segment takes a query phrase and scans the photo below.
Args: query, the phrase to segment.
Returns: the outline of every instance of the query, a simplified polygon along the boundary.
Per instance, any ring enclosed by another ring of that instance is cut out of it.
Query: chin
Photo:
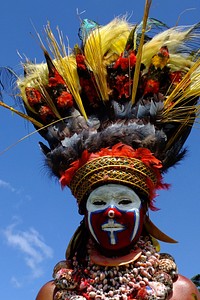
[[[134,248],[140,236],[140,234],[138,234],[131,243],[127,243],[127,244],[121,246],[116,244],[117,245],[112,245],[108,246],[102,245],[98,243],[95,241],[94,245],[101,254],[107,257],[122,256],[129,254]]]

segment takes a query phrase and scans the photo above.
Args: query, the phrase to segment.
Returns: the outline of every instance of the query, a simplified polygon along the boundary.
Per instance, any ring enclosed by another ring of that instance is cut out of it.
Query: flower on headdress
[[[130,88],[132,84],[132,80],[128,77],[130,76],[124,75],[118,75],[116,76],[115,87],[119,94],[119,99],[120,99],[124,96],[125,98],[129,98],[130,96]]]
[[[99,98],[98,95],[97,91],[94,85],[92,75],[90,78],[84,77],[80,77],[79,79],[80,85],[82,89],[82,92],[86,94],[85,95],[87,99],[94,108],[96,106]]]
[[[44,105],[42,105],[39,110],[39,114],[41,118],[43,121],[47,121],[48,118],[52,118],[54,117],[54,113],[52,111],[48,106]]]
[[[58,106],[58,107],[62,108],[66,108],[74,106],[73,105],[73,98],[71,94],[66,91],[63,91],[59,97],[58,97],[56,101]]]
[[[156,68],[158,68],[162,69],[166,66],[169,61],[169,52],[167,46],[162,46],[158,52],[158,53],[153,56],[151,60],[152,65]]]
[[[123,52],[118,59],[116,61],[113,68],[116,69],[119,67],[121,67],[122,70],[127,70],[127,69],[135,66],[136,60],[135,52],[134,51],[130,51],[129,55],[125,56]]]
[[[183,73],[180,71],[175,71],[170,73],[170,78],[172,82],[172,84],[176,85],[181,82],[181,81],[183,77]]]
[[[28,100],[29,105],[32,107],[33,107],[37,104],[42,102],[42,96],[40,92],[36,89],[31,87],[26,87],[25,90],[26,96]]]
[[[82,54],[77,54],[76,57],[77,68],[81,70],[86,70],[87,68],[85,62],[85,56]]]
[[[144,95],[148,94],[149,93],[157,94],[159,91],[160,84],[159,81],[157,81],[153,79],[148,79],[145,85],[144,91]]]

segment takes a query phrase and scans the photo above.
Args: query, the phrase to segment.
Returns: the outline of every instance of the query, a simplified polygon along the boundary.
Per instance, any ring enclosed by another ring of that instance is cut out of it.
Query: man
[[[55,281],[47,283],[40,291],[36,300],[71,299],[79,298],[86,299],[179,299],[187,300],[199,299],[199,292],[192,282],[183,276],[177,274],[175,263],[169,255],[158,254],[152,244],[152,238],[143,227],[144,222],[145,208],[137,194],[130,188],[126,186],[118,184],[107,184],[94,189],[89,196],[86,203],[85,220],[85,231],[88,230],[88,240],[84,240],[84,245],[87,246],[86,256],[78,259],[78,252],[85,251],[79,247],[76,249],[77,253],[73,253],[73,258],[65,263],[63,262],[57,265],[54,273]]]
[[[200,299],[199,293],[191,281],[178,274],[175,262],[169,254],[159,254],[157,240],[176,242],[160,231],[148,218],[148,209],[155,209],[154,202],[156,190],[168,188],[163,182],[162,174],[181,159],[185,153],[183,147],[200,108],[197,104],[200,93],[200,74],[197,70],[200,64],[196,58],[199,51],[196,39],[199,35],[197,26],[168,29],[152,37],[152,30],[166,29],[163,23],[149,19],[146,31],[147,15],[146,10],[142,25],[131,25],[124,19],[117,18],[104,27],[92,21],[84,20],[81,26],[80,35],[82,42],[81,47],[75,46],[73,53],[66,57],[62,41],[60,49],[49,26],[45,29],[55,59],[53,61],[45,48],[46,64],[34,65],[29,63],[25,65],[26,77],[17,81],[28,114],[26,118],[30,120],[49,143],[49,148],[40,142],[48,165],[63,187],[68,186],[77,200],[80,213],[84,215],[83,221],[69,244],[66,255],[66,260],[57,264],[54,270],[54,281],[47,283],[39,292],[36,300],[77,299],[110,299],[114,300],[141,299],[160,299],[187,300]]]

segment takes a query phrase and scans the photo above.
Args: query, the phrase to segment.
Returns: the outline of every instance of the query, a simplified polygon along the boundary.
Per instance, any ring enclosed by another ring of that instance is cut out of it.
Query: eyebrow
[[[112,193],[110,196],[121,197],[121,196],[126,197],[131,197],[136,195],[131,195],[129,191],[115,191],[113,195]],[[104,200],[106,196],[107,198],[108,193],[105,192],[103,193],[99,191],[99,192],[96,193],[93,197],[94,199],[98,199],[98,198],[102,200],[103,198]]]
[[[114,193],[118,196],[131,196],[130,192],[128,191],[118,191],[120,192],[116,192]]]

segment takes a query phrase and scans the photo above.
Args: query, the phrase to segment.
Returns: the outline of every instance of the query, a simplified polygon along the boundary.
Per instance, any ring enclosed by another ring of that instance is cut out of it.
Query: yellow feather
[[[58,71],[65,81],[79,108],[81,113],[84,117],[87,120],[87,116],[81,99],[79,91],[80,91],[79,79],[76,66],[76,60],[73,54],[68,56],[66,54],[66,48],[63,41],[61,37],[61,34],[59,32],[60,45],[60,47],[58,43],[50,28],[50,27],[49,23],[46,28],[46,31],[49,43],[50,49],[55,57],[55,61],[54,62],[56,67]]]
[[[87,119],[86,113],[84,108],[82,102],[79,91],[80,90],[79,79],[77,72],[76,65],[76,61],[73,55],[63,57],[62,55],[66,53],[64,43],[60,48],[50,28],[49,23],[46,28],[46,32],[48,37],[48,42],[51,50],[55,58],[53,62],[61,76],[63,77],[81,112],[85,119]],[[27,72],[26,78],[21,79],[18,81],[18,85],[21,91],[21,95],[29,110],[36,113],[33,108],[29,104],[26,96],[25,89],[27,87],[33,87],[39,90],[43,95],[45,100],[52,110],[57,117],[61,119],[61,117],[46,90],[45,87],[48,83],[48,72],[47,63],[38,64],[37,65],[31,64],[26,64],[26,74]]]
[[[80,91],[79,79],[76,66],[76,61],[74,56],[72,54],[71,56],[67,56],[59,60],[56,65],[59,73],[64,79],[67,85],[77,104],[83,117],[87,120],[87,116],[81,99],[79,91]]]
[[[146,1],[146,7],[143,21],[144,25],[142,38],[137,55],[132,95],[132,102],[134,104],[140,72],[140,67],[141,61],[146,67],[145,73],[152,61],[152,57],[157,53],[162,46],[167,46],[169,50],[169,60],[167,64],[171,71],[180,71],[185,75],[183,79],[175,88],[171,93],[171,86],[166,96],[162,122],[167,122],[170,120],[174,122],[185,122],[190,115],[190,124],[194,119],[194,112],[198,114],[200,110],[198,105],[196,108],[185,105],[185,99],[193,97],[198,97],[200,94],[200,60],[194,64],[192,55],[184,54],[179,51],[179,47],[188,51],[190,50],[187,44],[188,40],[194,40],[200,36],[192,31],[195,27],[173,28],[165,31],[157,35],[148,42],[143,45],[143,41],[145,29],[145,25],[151,1]],[[97,28],[90,33],[85,42],[84,49],[85,61],[88,68],[94,75],[97,92],[103,101],[109,100],[109,89],[107,83],[107,72],[106,67],[111,63],[115,61],[124,50],[130,32],[133,26],[124,19],[116,18],[105,26]],[[46,30],[49,47],[55,58],[53,62],[58,71],[65,81],[79,108],[82,115],[87,119],[80,94],[81,89],[77,69],[76,60],[74,55],[67,55],[66,47],[63,41],[62,34],[58,30],[59,38],[59,43],[56,39],[52,32],[48,23]],[[48,69],[46,63],[34,65],[29,63],[26,66],[27,77],[17,81],[20,88],[22,97],[29,110],[35,113],[34,109],[30,106],[26,97],[25,87],[33,87],[37,89],[41,92],[56,116],[61,118],[45,88],[48,83]]]
[[[165,151],[169,149],[173,144],[177,139],[178,141],[178,137],[180,137],[182,133],[186,127],[186,126],[190,125],[191,120],[190,117],[188,117],[184,119],[183,120],[181,124],[172,137],[169,139],[165,148]],[[180,123],[180,119],[177,119],[177,122]],[[176,122],[176,120],[174,119],[171,121]],[[169,118],[168,123],[170,120]]]
[[[139,46],[137,55],[137,59],[135,67],[134,75],[133,79],[132,96],[131,100],[133,105],[135,103],[135,99],[137,91],[139,79],[140,73],[141,62],[143,50],[144,39],[145,35],[146,27],[149,11],[151,4],[152,1],[150,0],[146,0],[145,5],[143,20],[142,33]]]
[[[44,127],[43,126],[43,124],[37,121],[33,118],[25,114],[24,114],[21,112],[6,104],[4,102],[0,101],[0,106],[4,107],[4,108],[8,109],[12,112],[13,112],[23,118],[31,122],[36,126],[40,128]]]
[[[164,109],[162,117],[162,123],[176,122],[181,124],[176,132],[168,142],[166,148],[167,150],[182,133],[186,126],[192,126],[195,120],[199,119],[200,108],[200,104],[194,105],[189,105],[191,100],[200,97],[200,60],[198,60],[189,70],[181,81],[175,88],[167,98],[164,104]]]
[[[187,114],[192,115],[197,108],[188,106],[185,105],[185,99],[189,99],[188,101],[193,97],[199,97],[200,93],[200,60],[198,60],[189,70],[181,81],[175,88],[167,98],[164,104],[164,111],[163,115],[164,119],[168,120],[169,118],[173,120],[173,114],[176,118],[178,112],[180,113],[184,111],[183,115]],[[181,104],[184,103],[184,105],[182,109]],[[177,107],[179,111],[175,111]]]
[[[163,46],[167,46],[169,51],[170,57],[169,62],[170,68],[171,66],[173,70],[173,66],[178,69],[187,70],[188,67],[191,67],[191,57],[187,57],[186,55],[181,54],[177,54],[179,47],[186,49],[184,50],[189,50],[185,43],[189,40],[193,40],[199,37],[199,35],[193,33],[192,28],[194,27],[175,27],[164,31],[156,35],[148,42],[144,44],[143,48],[142,59],[142,63],[148,68],[151,63],[152,58],[159,50]]]
[[[41,90],[41,86],[47,85],[48,83],[48,72],[47,65],[43,63],[41,64],[36,64],[28,63],[25,65],[26,77],[24,78],[19,78],[17,84],[20,90],[21,94],[21,96],[26,105],[29,110],[36,114],[37,114],[35,110],[30,106],[28,101],[26,95],[25,89],[28,87],[33,87],[39,90]]]
[[[100,37],[102,55],[103,55],[102,59],[103,58],[109,53],[111,53],[119,55],[123,52],[131,29],[131,27],[125,19],[116,18],[106,25],[102,27],[100,27],[92,32],[92,36],[93,42],[92,47],[94,47],[98,46],[99,39]],[[90,36],[89,36],[84,47],[84,49],[87,53],[87,46],[88,42],[91,46],[90,40]]]
[[[100,27],[92,31],[86,41],[84,48],[84,52],[86,59],[87,68],[93,72],[98,89],[99,94],[100,94],[103,101],[105,101],[109,99],[107,83],[107,74],[106,67],[109,62],[110,64],[112,60],[116,59],[116,55],[120,55],[123,51],[130,31],[130,27],[126,21],[116,18],[106,26]]]

